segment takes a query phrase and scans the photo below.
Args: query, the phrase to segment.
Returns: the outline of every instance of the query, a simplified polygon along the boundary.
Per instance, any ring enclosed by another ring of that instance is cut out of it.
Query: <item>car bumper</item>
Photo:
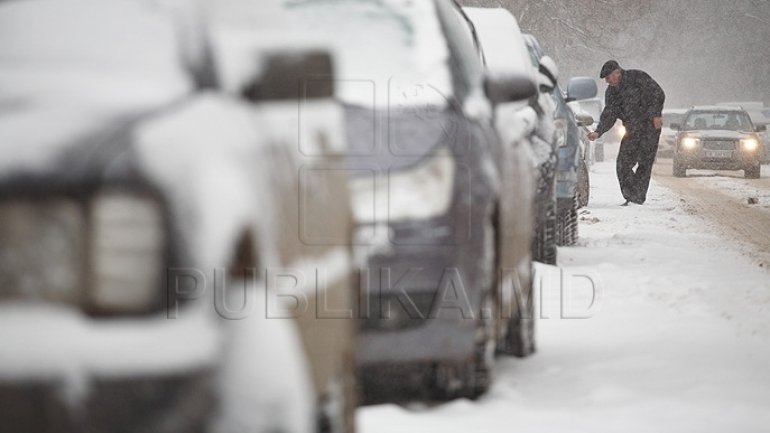
[[[358,367],[386,363],[420,363],[463,360],[473,355],[477,313],[481,299],[480,269],[484,266],[481,246],[474,243],[459,248],[452,246],[396,246],[387,254],[379,254],[370,258],[367,269],[368,278],[362,278],[362,298],[361,323],[356,350]],[[450,308],[449,298],[459,300],[455,305],[463,305],[466,309]]]
[[[213,366],[219,346],[212,330],[201,321],[202,317],[183,317],[173,320],[162,318],[108,320],[87,318],[69,309],[38,306],[3,305],[0,309],[0,339],[4,346],[0,358],[0,418],[8,431],[41,432],[125,431],[192,432],[203,431],[214,406]]]
[[[714,154],[707,154],[705,150],[701,149],[697,149],[690,152],[677,151],[675,157],[684,168],[700,169],[731,170],[739,170],[755,166],[760,163],[763,151],[748,153],[744,153],[740,151],[725,151],[719,156],[711,156]]]
[[[182,374],[166,374],[157,377],[93,378],[89,381],[87,397],[78,399],[76,403],[71,402],[61,393],[68,385],[53,380],[34,382],[0,382],[0,415],[5,431],[14,432],[150,432],[167,433],[204,432],[214,401],[213,396],[212,376],[206,369]]]

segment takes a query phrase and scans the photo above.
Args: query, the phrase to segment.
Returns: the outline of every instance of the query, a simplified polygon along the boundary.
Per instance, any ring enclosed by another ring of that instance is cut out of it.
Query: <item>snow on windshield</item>
[[[327,38],[334,49],[339,96],[344,102],[365,107],[382,107],[392,104],[412,106],[426,104],[446,107],[448,98],[453,94],[451,76],[448,66],[449,51],[440,27],[433,1],[385,0],[376,2],[364,0],[285,0],[285,6],[302,22],[302,27],[321,38]]]

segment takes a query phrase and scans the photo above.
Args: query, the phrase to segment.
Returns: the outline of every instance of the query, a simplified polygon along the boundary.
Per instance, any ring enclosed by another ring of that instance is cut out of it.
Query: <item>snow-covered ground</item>
[[[539,266],[543,294],[542,305],[550,304],[538,322],[538,353],[527,359],[499,358],[496,380],[489,393],[477,401],[459,400],[439,405],[380,405],[359,409],[357,423],[361,433],[493,432],[757,432],[770,430],[770,367],[770,273],[745,254],[746,247],[704,228],[702,217],[691,213],[675,191],[667,189],[653,179],[646,205],[621,207],[622,198],[614,175],[614,162],[595,164],[591,174],[591,203],[581,214],[579,245],[560,249],[559,265],[566,270],[586,269],[598,283],[596,304],[586,319],[560,319],[552,295],[558,292],[558,268]],[[585,299],[587,285],[576,285],[581,299]]]
[[[766,210],[770,210],[770,165],[763,165],[761,168],[761,179],[747,181],[743,178],[744,174],[743,171],[722,171],[718,172],[707,170],[688,170],[688,176],[694,178],[699,184],[706,184],[715,188],[727,195],[742,203],[746,203],[748,198],[756,198],[755,207]]]

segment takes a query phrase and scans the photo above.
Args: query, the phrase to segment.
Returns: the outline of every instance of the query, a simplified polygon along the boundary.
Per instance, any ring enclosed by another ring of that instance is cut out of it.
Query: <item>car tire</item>
[[[589,201],[590,191],[590,181],[588,169],[585,160],[581,159],[578,169],[578,182],[576,191],[577,207],[580,208],[587,206]]]
[[[511,313],[511,317],[507,319],[504,331],[498,343],[498,353],[520,357],[525,357],[535,353],[536,349],[535,339],[534,282],[532,270],[530,271],[526,280],[528,294],[525,299],[520,292],[514,295],[516,300],[515,309]],[[531,268],[531,259],[529,262]]]
[[[672,173],[674,177],[676,177],[681,178],[686,177],[686,169],[684,165],[674,156],[673,161],[673,166]]]
[[[761,166],[758,162],[757,164],[751,167],[744,169],[744,177],[748,179],[756,179],[760,178],[761,172]]]
[[[476,330],[474,352],[470,359],[459,363],[444,362],[436,365],[433,374],[431,397],[436,400],[445,401],[460,398],[476,399],[488,390],[492,382],[494,367],[494,358],[496,347],[494,313],[494,299],[491,293],[486,293],[482,302],[482,311],[489,311],[485,318],[480,316]]]
[[[575,244],[577,240],[578,223],[577,212],[577,199],[573,199],[573,204],[571,207],[559,210],[557,217],[557,246],[571,246]]]
[[[535,235],[533,241],[533,259],[542,263],[555,265],[557,258],[556,241],[557,227],[555,204],[552,200],[547,207],[543,220],[538,223],[535,229]]]
[[[430,393],[434,399],[443,400],[449,400],[457,398],[464,398],[475,399],[487,391],[492,382],[494,366],[494,357],[496,350],[496,303],[494,288],[496,262],[496,245],[497,231],[491,215],[483,226],[482,267],[478,283],[482,291],[482,296],[477,317],[474,317],[476,324],[474,339],[474,352],[467,360],[459,362],[447,362],[436,365],[433,375]]]
[[[355,422],[354,415],[357,405],[357,396],[355,366],[352,353],[347,353],[344,357],[342,366],[329,383],[318,405],[318,433],[350,433],[355,431]]]

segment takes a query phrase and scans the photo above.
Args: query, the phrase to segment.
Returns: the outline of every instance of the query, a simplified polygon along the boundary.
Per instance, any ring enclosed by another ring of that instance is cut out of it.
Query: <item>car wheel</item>
[[[758,162],[757,164],[751,167],[744,169],[744,174],[745,178],[750,179],[756,179],[760,178],[761,170],[761,166]]]
[[[547,264],[556,264],[557,254],[556,248],[557,220],[555,209],[555,205],[552,200],[547,206],[543,221],[539,222],[536,228],[533,243],[533,260]]]
[[[511,317],[507,320],[505,329],[498,346],[498,352],[503,354],[512,355],[518,357],[525,357],[535,353],[536,349],[535,338],[534,291],[532,274],[531,270],[526,280],[527,290],[528,293],[526,298],[520,293],[514,294],[516,301],[515,309],[511,313]]]
[[[590,182],[589,175],[587,167],[585,160],[581,160],[578,170],[578,181],[576,193],[577,203],[577,207],[580,208],[587,206],[589,201],[590,189]]]
[[[355,431],[354,420],[354,414],[357,403],[356,398],[355,369],[352,352],[345,355],[344,364],[328,384],[326,389],[319,402],[318,409],[318,425],[317,432],[322,433],[349,433]]]
[[[438,400],[449,400],[457,398],[463,398],[476,399],[488,390],[492,382],[494,367],[494,357],[496,349],[494,311],[494,299],[491,293],[486,293],[481,305],[482,316],[478,318],[475,337],[475,347],[473,356],[469,360],[459,363],[441,363],[435,366],[432,397]]]
[[[686,177],[686,170],[685,166],[675,157],[673,159],[673,176],[681,178]]]
[[[578,226],[576,205],[577,201],[573,199],[573,206],[559,211],[557,218],[557,246],[571,246],[576,243]]]

